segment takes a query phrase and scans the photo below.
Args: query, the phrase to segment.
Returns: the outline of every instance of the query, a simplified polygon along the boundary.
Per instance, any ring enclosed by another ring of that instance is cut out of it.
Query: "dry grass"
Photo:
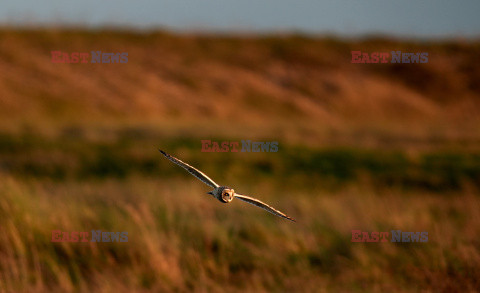
[[[284,221],[237,201],[229,205],[222,205],[204,194],[206,189],[195,181],[131,178],[125,181],[113,180],[98,182],[70,182],[54,183],[46,181],[19,180],[3,175],[0,188],[2,230],[0,235],[1,261],[0,285],[7,291],[37,290],[42,291],[79,289],[93,291],[164,290],[231,291],[243,290],[256,291],[270,290],[303,291],[341,290],[346,291],[396,291],[425,289],[434,291],[473,290],[478,287],[480,257],[477,237],[480,232],[479,201],[478,192],[467,191],[449,196],[421,193],[399,193],[392,189],[379,193],[366,188],[352,187],[333,193],[275,192],[275,196],[266,194],[258,195],[297,218],[297,224]],[[429,231],[428,243],[351,243],[352,229],[371,231],[389,231],[396,228],[405,231]],[[88,231],[94,229],[109,231],[128,231],[128,243],[51,243],[51,230]]]
[[[195,131],[198,135],[208,136],[213,125],[216,134],[233,132],[240,137],[271,133],[286,139],[314,145],[348,141],[357,145],[382,144],[385,136],[405,139],[426,144],[432,139],[465,142],[478,146],[480,109],[478,101],[480,72],[478,54],[479,45],[475,42],[423,43],[376,39],[361,41],[347,41],[297,36],[273,37],[240,37],[180,36],[159,32],[145,34],[109,31],[54,30],[32,31],[19,31],[4,29],[0,31],[0,117],[3,129],[17,129],[23,125],[40,129],[61,128],[65,125],[117,127],[121,124],[183,127],[189,128],[193,123],[199,126]],[[351,64],[351,50],[388,52],[392,50],[429,53],[429,64]],[[125,64],[52,64],[50,53],[53,49],[68,52],[89,52],[93,50],[108,52],[129,52],[129,61]],[[355,140],[349,140],[354,134]]]
[[[378,39],[350,41],[300,36],[231,37],[174,35],[162,32],[136,33],[109,31],[54,30],[22,31],[0,29],[0,242],[0,291],[12,292],[148,292],[226,292],[248,291],[361,292],[459,292],[480,290],[480,229],[479,80],[478,42],[415,42]],[[156,148],[162,147],[205,171],[221,183],[228,183],[238,191],[256,196],[299,220],[294,224],[236,200],[226,206],[206,195],[208,188],[160,156]],[[373,65],[351,64],[350,50],[429,52],[429,64]],[[201,153],[200,139],[279,141],[278,153]],[[129,52],[128,64],[52,64],[49,57],[52,50],[71,52]],[[351,230],[373,231],[428,231],[428,243],[351,243]],[[52,231],[128,231],[127,243],[52,243]]]

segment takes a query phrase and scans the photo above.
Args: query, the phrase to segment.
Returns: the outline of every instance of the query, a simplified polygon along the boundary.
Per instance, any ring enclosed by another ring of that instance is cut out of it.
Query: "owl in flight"
[[[228,203],[232,201],[235,197],[241,200],[254,205],[263,209],[275,215],[295,222],[295,220],[289,217],[283,213],[256,199],[251,197],[235,193],[234,189],[224,186],[220,186],[202,172],[178,159],[172,156],[161,150],[159,150],[167,159],[178,165],[186,170],[195,177],[211,187],[215,190],[208,192],[208,193],[223,203]]]

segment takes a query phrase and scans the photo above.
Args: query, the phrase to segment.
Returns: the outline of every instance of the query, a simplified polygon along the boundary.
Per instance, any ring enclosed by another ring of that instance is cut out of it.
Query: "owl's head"
[[[219,187],[212,192],[208,192],[215,197],[220,201],[224,203],[228,203],[232,201],[234,197],[234,193],[235,195],[234,189],[228,187],[222,186],[220,187]]]
[[[234,197],[234,190],[230,188],[226,188],[222,190],[220,198],[223,202],[227,203],[232,201]]]

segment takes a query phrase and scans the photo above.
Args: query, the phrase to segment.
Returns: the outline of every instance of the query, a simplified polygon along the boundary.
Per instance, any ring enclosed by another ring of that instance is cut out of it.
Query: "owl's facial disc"
[[[232,189],[227,188],[223,190],[221,194],[221,200],[226,203],[227,203],[233,200],[234,196],[234,190]]]

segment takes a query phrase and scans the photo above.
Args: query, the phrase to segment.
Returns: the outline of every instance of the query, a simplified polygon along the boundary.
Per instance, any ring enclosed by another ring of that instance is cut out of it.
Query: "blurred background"
[[[47,1],[41,5],[32,0],[0,3],[0,292],[61,292],[204,291],[380,292],[389,291],[459,292],[480,290],[480,55],[478,1],[463,1],[461,5],[435,1],[275,1],[128,1],[106,2]],[[239,192],[259,198],[298,220],[294,224],[237,200],[225,206],[204,193],[211,189],[161,156],[158,147],[201,169],[220,184],[227,184]],[[351,51],[374,52],[428,52],[428,64],[351,64]],[[279,152],[241,153],[201,153],[201,140],[226,141],[279,141]],[[428,232],[427,243],[351,243],[351,230]],[[127,243],[51,243],[52,231],[128,231]],[[51,52],[97,52],[128,52],[127,64],[52,63]]]

